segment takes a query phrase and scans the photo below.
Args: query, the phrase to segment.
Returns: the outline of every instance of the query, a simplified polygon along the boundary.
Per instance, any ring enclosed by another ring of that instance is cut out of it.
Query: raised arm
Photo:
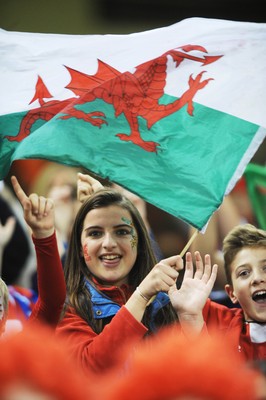
[[[211,292],[217,275],[218,267],[215,263],[212,267],[210,255],[205,255],[203,263],[201,255],[197,250],[195,253],[195,263],[196,267],[194,272],[192,256],[190,252],[186,252],[186,263],[184,277],[180,289],[173,285],[169,291],[169,294],[171,302],[177,313],[183,332],[188,336],[193,336],[198,334],[201,332],[204,325],[204,321],[202,311]]]
[[[54,212],[54,204],[52,200],[36,194],[26,195],[14,175],[11,179],[14,190],[23,208],[25,220],[31,229],[33,241],[35,246],[37,262],[37,270],[38,292],[39,296],[37,301],[30,316],[30,323],[37,322],[44,322],[49,325],[55,327],[59,320],[66,296],[66,288],[63,270],[58,250],[55,231]]]
[[[38,195],[34,193],[29,196],[26,195],[15,176],[11,176],[11,180],[15,193],[23,208],[24,214],[24,218],[29,227],[31,228],[33,236],[38,239],[45,238],[51,236],[54,232],[55,228],[54,217],[54,204],[53,200]]]

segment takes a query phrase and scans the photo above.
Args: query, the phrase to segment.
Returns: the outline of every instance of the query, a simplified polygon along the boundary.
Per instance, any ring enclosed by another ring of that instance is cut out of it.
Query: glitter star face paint
[[[133,222],[132,221],[128,219],[123,217],[122,220],[123,221],[128,225],[131,227],[131,234],[132,238],[131,239],[131,243],[132,249],[137,247],[137,237],[135,229],[133,225]]]
[[[137,245],[138,237],[129,212],[118,206],[109,206],[89,211],[84,220],[83,229],[81,236],[81,244],[84,260],[91,273],[99,280],[107,285],[115,285],[119,286],[124,283],[128,283],[128,276],[135,263],[137,256]]]

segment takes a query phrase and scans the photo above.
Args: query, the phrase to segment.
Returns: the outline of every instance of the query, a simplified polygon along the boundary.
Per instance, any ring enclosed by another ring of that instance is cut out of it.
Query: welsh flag
[[[63,35],[13,32],[0,30],[0,84],[1,88],[0,127],[0,180],[6,176],[13,161],[20,159],[45,159],[73,166],[81,166],[101,177],[117,183],[142,197],[148,202],[181,219],[199,230],[203,230],[212,215],[222,202],[225,195],[231,191],[265,137],[266,131],[266,24],[202,18],[189,18],[167,27],[125,35]]]
[[[258,226],[262,229],[266,230],[266,166],[258,165],[253,163],[249,163],[244,173],[245,181],[246,179],[247,190],[253,211],[257,221]]]

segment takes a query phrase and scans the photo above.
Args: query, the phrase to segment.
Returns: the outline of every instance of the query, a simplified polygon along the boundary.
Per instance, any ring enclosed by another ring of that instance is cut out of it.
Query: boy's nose
[[[266,276],[265,272],[261,271],[258,271],[254,273],[253,282],[254,283],[258,283],[265,282],[266,280]]]

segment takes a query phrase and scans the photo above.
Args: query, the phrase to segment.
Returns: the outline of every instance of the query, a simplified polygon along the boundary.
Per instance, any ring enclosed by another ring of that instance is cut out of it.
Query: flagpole
[[[183,257],[186,252],[199,232],[199,230],[195,230],[194,232],[187,243],[183,249],[180,253],[180,256]],[[155,294],[149,301],[147,304],[147,306],[152,303],[156,296]]]
[[[199,232],[198,230],[195,230],[193,234],[189,240],[186,245],[183,249],[180,254],[180,255],[182,258],[192,243]]]

